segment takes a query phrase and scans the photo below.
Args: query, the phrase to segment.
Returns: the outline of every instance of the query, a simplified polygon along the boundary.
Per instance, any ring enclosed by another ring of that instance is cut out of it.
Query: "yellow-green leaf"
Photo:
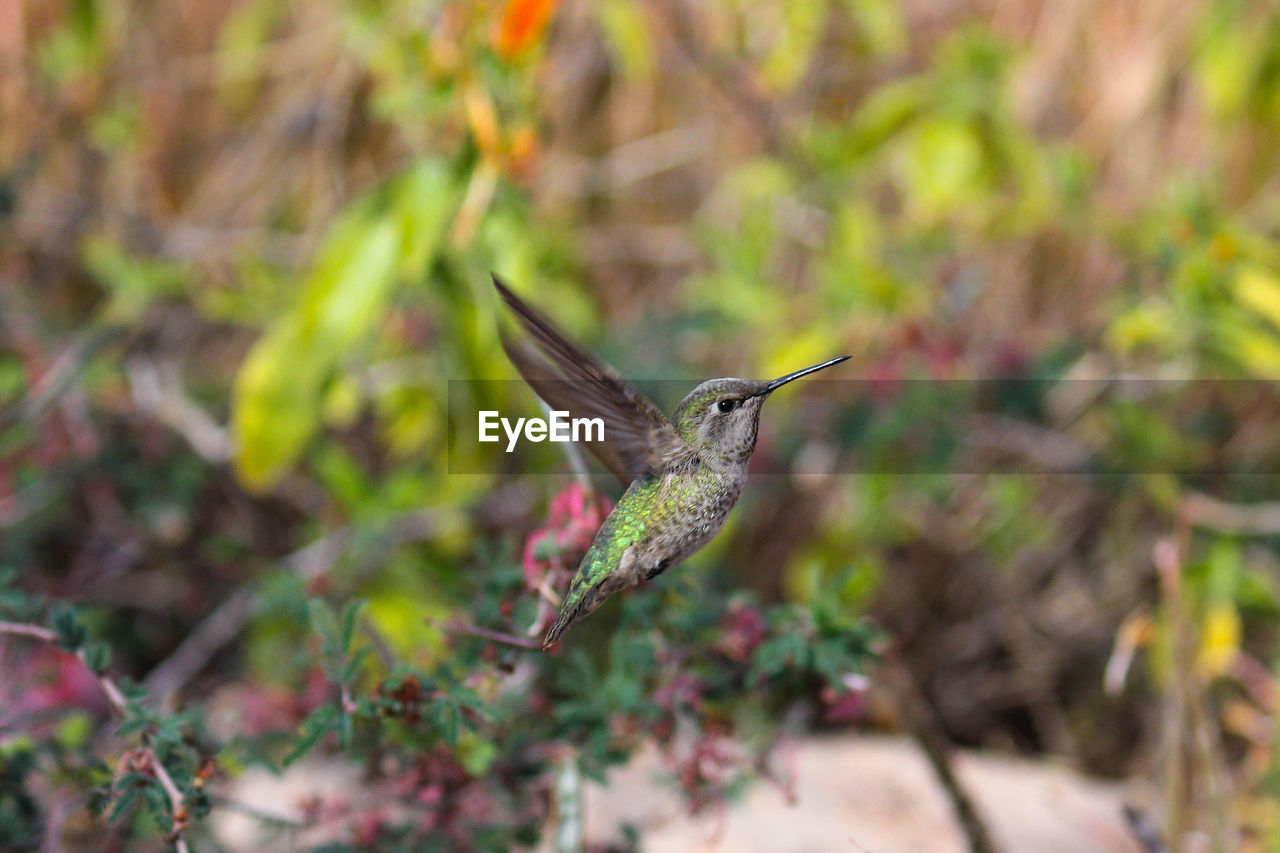
[[[846,5],[865,35],[867,44],[873,54],[880,56],[893,56],[901,53],[906,49],[908,41],[907,33],[898,4],[889,0],[846,0]]]
[[[820,326],[814,326],[804,331],[779,337],[774,346],[768,353],[764,364],[765,376],[772,379],[809,366],[841,354],[832,350],[835,337],[827,328]],[[833,377],[824,373],[814,375],[814,379],[828,379]]]
[[[1174,320],[1167,306],[1162,303],[1149,301],[1125,310],[1115,317],[1107,330],[1106,337],[1110,349],[1122,355],[1127,355],[1144,348],[1151,347],[1163,349],[1169,345],[1172,337]]]
[[[153,301],[168,296],[178,295],[184,291],[186,282],[184,270],[180,265],[132,254],[115,241],[103,236],[89,236],[82,245],[82,256],[84,264],[94,277],[111,295],[101,317],[110,322],[126,323],[136,321]]]
[[[787,91],[800,81],[810,65],[813,53],[822,34],[822,26],[826,11],[826,4],[811,2],[787,2],[782,5],[782,13],[774,32],[775,39],[772,48],[761,65],[760,76],[776,90]]]
[[[436,255],[446,227],[452,218],[457,202],[457,188],[445,166],[440,160],[428,159],[422,161],[407,171],[397,183],[393,207],[398,216],[401,231],[400,274],[409,279],[422,276]]]
[[[1214,323],[1216,336],[1225,347],[1229,354],[1255,376],[1269,378],[1280,376],[1280,338],[1270,331],[1225,314]]]
[[[1240,618],[1234,604],[1228,601],[1221,601],[1213,604],[1207,610],[1202,624],[1200,646],[1197,659],[1198,668],[1205,676],[1210,678],[1222,675],[1229,669],[1239,651],[1242,632]]]
[[[964,121],[944,118],[931,118],[921,122],[912,136],[904,165],[904,176],[911,202],[926,220],[958,210],[969,209],[987,193],[988,188],[983,176],[984,155],[980,139],[973,126]]]
[[[1242,304],[1276,325],[1280,327],[1280,277],[1257,266],[1245,265],[1238,268],[1233,285],[1235,295]]]
[[[338,363],[371,334],[385,310],[396,282],[425,275],[439,248],[441,236],[457,201],[456,189],[442,163],[429,159],[415,165],[390,184],[366,195],[331,229],[294,308],[277,320],[249,354],[238,375],[234,391],[232,420],[236,470],[245,484],[253,489],[268,489],[296,459],[319,426],[326,385]],[[332,414],[342,414],[338,402]]]
[[[252,349],[238,375],[234,391],[232,424],[236,470],[246,485],[256,489],[269,488],[296,458],[318,425],[320,397],[324,382],[344,351],[361,336],[367,333],[393,282],[399,235],[395,224],[384,219],[359,230],[348,227],[328,246],[307,285],[299,308],[282,318]]]
[[[620,66],[624,76],[632,79],[645,77],[651,73],[653,66],[653,41],[648,22],[636,0],[601,0],[595,6],[595,12],[603,34],[614,58]]]

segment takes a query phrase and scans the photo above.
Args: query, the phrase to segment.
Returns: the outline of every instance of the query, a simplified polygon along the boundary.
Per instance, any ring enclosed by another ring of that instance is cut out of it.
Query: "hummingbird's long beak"
[[[780,387],[802,377],[834,365],[849,359],[852,356],[840,356],[819,364],[802,369],[786,375],[770,382],[763,393],[768,394]]]

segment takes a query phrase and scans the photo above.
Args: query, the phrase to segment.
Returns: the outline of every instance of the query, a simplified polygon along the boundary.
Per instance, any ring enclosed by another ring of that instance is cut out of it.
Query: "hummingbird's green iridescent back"
[[[495,288],[524,328],[528,343],[502,337],[503,347],[523,377],[549,405],[577,417],[602,417],[605,422],[605,442],[587,442],[586,447],[628,488],[602,525],[570,585],[557,617],[541,645],[548,649],[566,630],[613,594],[658,575],[698,550],[720,530],[726,517],[739,498],[756,441],[760,409],[770,393],[788,382],[847,359],[843,356],[769,382],[740,379],[718,379],[700,383],[677,407],[673,422],[613,370],[570,341],[547,320],[519,299],[494,276]]]

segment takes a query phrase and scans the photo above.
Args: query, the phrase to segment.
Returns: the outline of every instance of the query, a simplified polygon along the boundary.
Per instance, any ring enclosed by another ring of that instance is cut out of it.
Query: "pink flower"
[[[531,588],[539,585],[551,570],[573,568],[589,547],[599,528],[613,507],[608,499],[575,481],[552,498],[547,524],[533,532],[527,539],[522,557],[522,565],[526,582]]]
[[[867,393],[870,399],[877,404],[884,405],[892,404],[899,393],[903,379],[902,370],[893,362],[886,360],[872,367],[869,373]]]
[[[866,693],[870,685],[869,681],[865,676],[851,673],[845,676],[840,687],[828,685],[821,690],[820,697],[825,706],[821,719],[821,723],[836,724],[855,722],[861,717],[866,707]]]
[[[740,772],[744,757],[741,747],[728,737],[707,729],[690,746],[688,752],[679,756],[671,756],[674,760],[672,766],[677,782],[686,796],[691,813],[696,814],[708,806],[723,801]]]
[[[48,644],[6,638],[0,641],[0,724],[0,729],[15,728],[29,732],[50,732],[68,710],[80,709],[104,716],[109,713],[109,704],[97,679],[76,656]]]
[[[747,661],[765,636],[765,627],[763,619],[756,610],[739,602],[733,602],[729,606],[721,622],[723,633],[717,645],[720,651],[733,660],[741,662]]]
[[[686,708],[700,713],[703,707],[702,696],[705,685],[689,672],[681,672],[654,692],[654,703],[664,711],[671,712]]]

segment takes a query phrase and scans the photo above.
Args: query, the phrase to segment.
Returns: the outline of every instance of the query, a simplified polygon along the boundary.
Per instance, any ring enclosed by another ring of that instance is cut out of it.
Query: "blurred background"
[[[729,809],[750,783],[787,790],[787,745],[863,732],[898,733],[935,747],[943,769],[949,743],[1142,784],[1123,850],[1280,850],[1280,763],[1275,744],[1280,568],[1276,378],[1280,360],[1280,7],[1239,1],[604,0],[236,0],[12,0],[0,5],[0,570],[0,848],[23,850],[243,849],[216,830],[219,813],[255,816],[265,849],[580,849],[579,781],[653,751],[684,809]],[[618,490],[604,478],[585,491],[558,447],[511,459],[492,446],[448,448],[450,429],[482,407],[529,416],[535,407],[500,350],[493,269],[590,348],[639,381],[775,375],[848,352],[842,376],[867,384],[799,383],[766,406],[759,455],[772,475],[751,483],[722,536],[684,567],[593,616],[551,657],[510,645],[536,631]],[[284,817],[257,813],[238,786],[257,769],[320,762],[342,785]],[[642,825],[607,843],[587,832],[588,849],[645,849]],[[93,674],[125,691],[117,703]]]

